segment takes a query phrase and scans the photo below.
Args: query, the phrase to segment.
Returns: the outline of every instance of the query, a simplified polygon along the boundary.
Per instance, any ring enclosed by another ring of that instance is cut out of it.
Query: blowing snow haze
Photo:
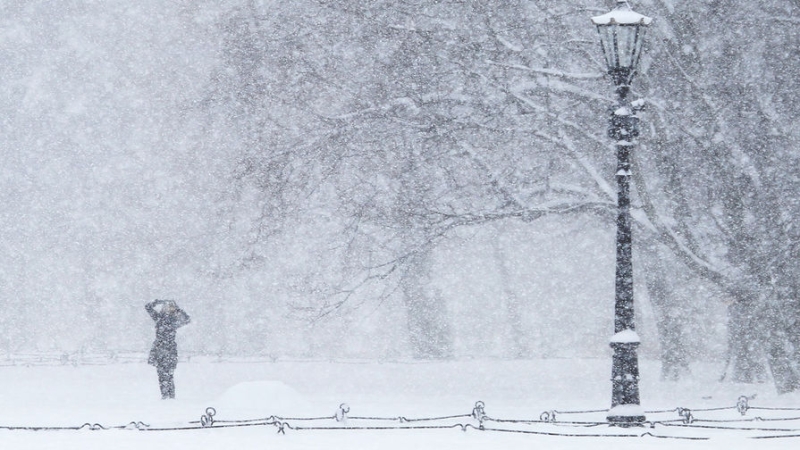
[[[0,337],[6,354],[147,352],[153,331],[142,305],[155,299],[175,299],[192,317],[192,325],[179,333],[180,347],[190,354],[393,359],[607,357],[613,328],[615,191],[613,142],[605,135],[614,95],[590,18],[608,10],[598,1],[370,1],[142,1],[133,2],[4,2],[0,9],[1,224],[0,243]],[[665,377],[680,377],[692,361],[712,359],[728,362],[728,376],[747,382],[780,372],[781,390],[800,388],[797,283],[798,150],[798,3],[787,0],[725,5],[712,1],[639,1],[635,7],[654,19],[632,95],[647,102],[634,159],[633,196],[636,321],[644,358],[661,360]]]

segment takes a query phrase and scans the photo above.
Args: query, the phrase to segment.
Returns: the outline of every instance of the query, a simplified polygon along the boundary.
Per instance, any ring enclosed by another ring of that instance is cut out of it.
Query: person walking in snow
[[[171,300],[155,300],[145,305],[146,310],[155,322],[156,336],[148,358],[148,364],[153,365],[157,368],[158,376],[162,399],[175,398],[175,392],[173,375],[177,364],[177,352],[176,335],[177,329],[189,323],[191,318]]]

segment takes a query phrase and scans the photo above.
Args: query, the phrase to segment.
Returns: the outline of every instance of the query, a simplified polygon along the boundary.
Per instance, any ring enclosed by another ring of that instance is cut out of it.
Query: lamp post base
[[[626,427],[639,427],[643,426],[646,419],[644,415],[634,416],[624,416],[616,415],[612,416],[610,414],[607,418],[608,423],[613,426]]]
[[[616,426],[625,427],[642,426],[646,420],[644,413],[640,405],[636,404],[629,404],[627,405],[618,405],[612,408],[608,411],[607,420],[611,426]]]

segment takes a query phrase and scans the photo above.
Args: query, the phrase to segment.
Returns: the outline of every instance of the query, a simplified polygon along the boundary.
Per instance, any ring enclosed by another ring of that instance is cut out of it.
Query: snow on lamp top
[[[612,25],[616,24],[621,25],[648,25],[652,22],[652,18],[643,15],[629,9],[618,8],[600,16],[591,17],[592,22],[596,25]]]

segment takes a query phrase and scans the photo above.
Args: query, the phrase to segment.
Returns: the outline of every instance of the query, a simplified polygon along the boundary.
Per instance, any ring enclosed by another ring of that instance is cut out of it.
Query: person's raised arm
[[[145,307],[146,310],[153,320],[156,320],[158,314],[155,309],[155,306],[160,303],[164,303],[160,300],[155,300],[151,302],[146,304]]]
[[[191,319],[190,318],[188,314],[184,311],[182,309],[178,308],[176,311],[177,323],[178,327],[183,326],[189,323]]]

